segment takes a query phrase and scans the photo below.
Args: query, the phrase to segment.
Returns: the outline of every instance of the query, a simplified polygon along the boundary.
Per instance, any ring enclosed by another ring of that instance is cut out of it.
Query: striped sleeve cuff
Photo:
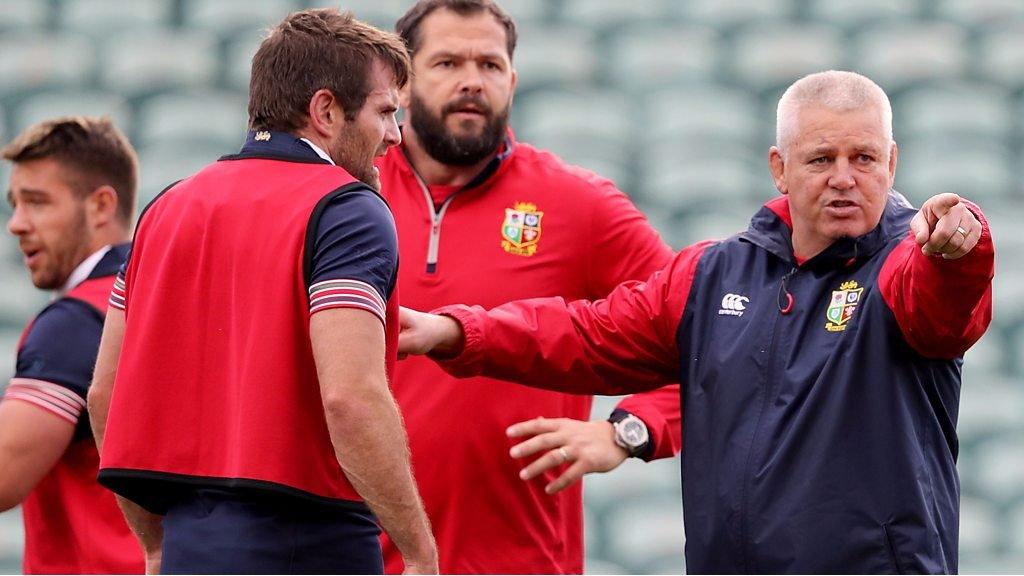
[[[125,282],[123,277],[120,274],[116,277],[108,302],[109,306],[124,311],[126,307]]]
[[[309,287],[310,315],[325,310],[335,308],[357,308],[366,310],[376,315],[385,324],[385,301],[373,286],[362,281],[345,279],[324,280]]]
[[[77,423],[86,406],[86,401],[80,396],[67,388],[47,381],[16,377],[11,379],[2,400],[17,400],[26,402],[36,405],[73,424]]]

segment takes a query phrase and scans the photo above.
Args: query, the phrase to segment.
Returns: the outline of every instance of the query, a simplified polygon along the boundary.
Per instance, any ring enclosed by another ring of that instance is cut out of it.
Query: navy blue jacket
[[[699,244],[683,250],[673,264],[644,283],[626,283],[603,301],[566,303],[556,298],[511,303],[488,312],[466,307],[441,309],[463,323],[467,342],[462,356],[444,366],[457,375],[479,373],[561,391],[617,394],[674,382],[682,383],[683,437],[682,468],[687,570],[696,573],[859,573],[956,572],[959,504],[956,424],[963,352],[981,336],[990,321],[993,250],[987,224],[977,248],[955,262],[924,256],[908,231],[915,209],[893,191],[878,227],[860,238],[840,240],[800,266],[794,261],[787,197],[776,198],[755,215],[748,230],[724,241]]]

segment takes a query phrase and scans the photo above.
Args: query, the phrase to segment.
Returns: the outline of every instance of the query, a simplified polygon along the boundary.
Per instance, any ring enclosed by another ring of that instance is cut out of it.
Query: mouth
[[[448,112],[449,115],[471,116],[487,116],[487,108],[477,103],[469,102],[464,102],[450,108]]]
[[[33,249],[22,248],[23,256],[23,261],[27,268],[31,268],[37,263],[42,254],[42,249],[31,248]]]
[[[841,200],[837,199],[829,202],[824,206],[825,213],[834,218],[852,218],[858,216],[860,208],[857,203],[849,200]]]

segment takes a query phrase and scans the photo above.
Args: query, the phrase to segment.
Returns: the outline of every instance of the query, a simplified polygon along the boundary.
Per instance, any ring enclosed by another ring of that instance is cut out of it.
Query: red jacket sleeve
[[[989,226],[980,209],[974,204],[966,203],[982,224],[983,228],[980,240],[973,250],[962,258],[954,260],[925,256],[911,234],[893,250],[882,267],[878,281],[882,296],[892,311],[906,341],[923,356],[934,358],[953,358],[961,356],[983,335],[992,318],[992,281],[994,273],[994,247]]]
[[[650,440],[655,448],[646,460],[651,460],[674,457],[680,452],[682,443],[681,387],[677,384],[663,387],[652,391],[625,397],[616,407],[629,412],[642,419],[648,428]]]
[[[654,274],[645,282],[627,282],[620,285],[605,299],[591,302],[584,300],[568,303],[561,298],[543,298],[511,302],[488,311],[480,307],[448,306],[434,312],[454,317],[462,325],[465,335],[465,346],[459,357],[439,362],[444,369],[458,377],[481,375],[567,393],[613,395],[646,390],[678,382],[679,360],[676,332],[692,283],[696,266],[707,244],[699,244],[684,250],[664,269]]]
[[[654,272],[665,267],[673,259],[673,252],[647,220],[626,195],[608,181],[602,189],[601,201],[594,203],[587,229],[591,232],[587,253],[587,285],[590,296],[596,298],[606,296],[616,285],[628,280],[647,278]],[[673,385],[626,397],[616,406],[641,418],[647,426],[655,448],[651,459],[674,457],[681,448],[681,410],[679,385]],[[610,253],[620,257],[609,258]]]

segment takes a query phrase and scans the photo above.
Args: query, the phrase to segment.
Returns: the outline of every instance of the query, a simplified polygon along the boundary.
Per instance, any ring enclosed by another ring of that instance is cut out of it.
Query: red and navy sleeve
[[[992,281],[994,274],[994,248],[990,227],[977,205],[964,201],[984,227],[978,243],[970,253],[956,260],[946,260],[941,257],[924,255],[911,233],[889,254],[879,275],[878,283],[882,296],[892,311],[905,339],[917,352],[926,357],[951,359],[962,356],[984,333],[992,319]]]
[[[368,190],[359,190],[336,195],[324,209],[315,225],[315,238],[312,243],[312,263],[309,276],[309,314],[336,308],[353,308],[365,310],[374,314],[384,323],[386,314],[386,304],[395,287],[398,263],[398,246],[393,217],[388,207],[380,197]]]
[[[126,260],[121,266],[115,278],[108,303],[110,307],[123,311],[125,311],[127,306],[127,301],[125,279],[128,260]]]
[[[98,311],[83,302],[71,299],[62,299],[50,305],[34,321],[18,354],[15,374],[5,392],[4,400],[16,400],[31,403],[73,424],[77,424],[86,406],[86,396],[91,380],[102,331],[103,320]]]

